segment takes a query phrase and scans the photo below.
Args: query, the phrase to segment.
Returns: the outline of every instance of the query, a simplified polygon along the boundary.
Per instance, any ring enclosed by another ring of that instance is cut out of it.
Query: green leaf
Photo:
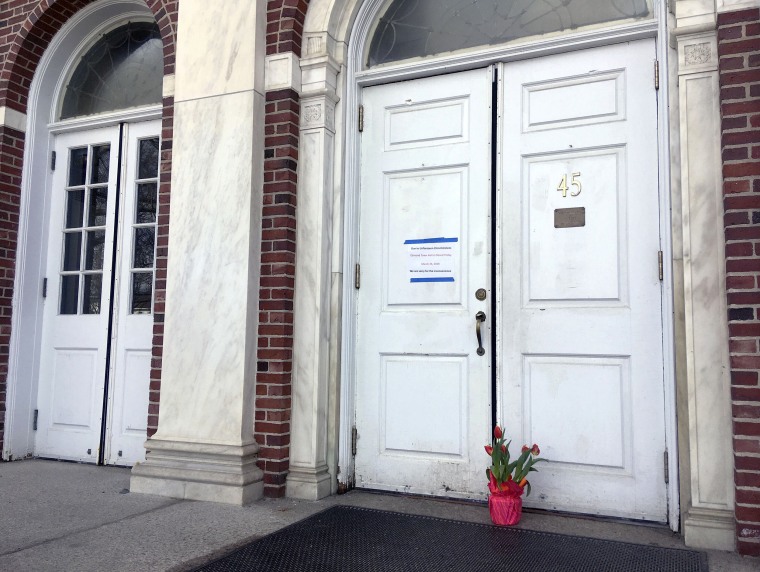
[[[531,486],[529,482],[530,481],[526,481],[526,496],[529,496],[531,491]]]

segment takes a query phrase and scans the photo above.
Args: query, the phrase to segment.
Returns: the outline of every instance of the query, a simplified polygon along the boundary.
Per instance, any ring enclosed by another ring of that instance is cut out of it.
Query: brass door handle
[[[478,311],[475,316],[476,322],[476,334],[478,345],[478,347],[476,351],[477,355],[482,356],[485,354],[485,350],[482,345],[481,323],[485,321],[486,317],[485,313],[482,311]]]

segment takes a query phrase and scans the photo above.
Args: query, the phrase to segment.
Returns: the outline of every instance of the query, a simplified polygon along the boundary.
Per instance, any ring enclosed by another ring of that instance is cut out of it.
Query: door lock
[[[483,288],[479,288],[478,290],[477,288],[475,295],[476,299],[480,301],[484,301],[487,297],[487,293],[485,289]]]
[[[478,345],[478,347],[476,351],[477,355],[482,356],[485,354],[485,350],[482,345],[481,327],[481,323],[485,321],[486,317],[485,313],[482,311],[478,311],[475,316],[476,322],[476,334]]]

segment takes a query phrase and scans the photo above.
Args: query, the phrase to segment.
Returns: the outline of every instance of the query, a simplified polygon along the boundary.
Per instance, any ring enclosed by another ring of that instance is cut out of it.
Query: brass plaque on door
[[[554,228],[564,228],[581,227],[585,226],[585,207],[577,207],[571,208],[554,209]]]

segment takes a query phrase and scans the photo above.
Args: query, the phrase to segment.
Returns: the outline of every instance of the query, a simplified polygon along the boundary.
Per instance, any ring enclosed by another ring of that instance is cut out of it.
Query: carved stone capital
[[[301,129],[323,128],[335,133],[335,110],[336,98],[325,95],[303,99],[301,105]]]
[[[679,75],[716,71],[718,67],[717,37],[715,31],[709,31],[693,34],[677,35],[679,70]]]

